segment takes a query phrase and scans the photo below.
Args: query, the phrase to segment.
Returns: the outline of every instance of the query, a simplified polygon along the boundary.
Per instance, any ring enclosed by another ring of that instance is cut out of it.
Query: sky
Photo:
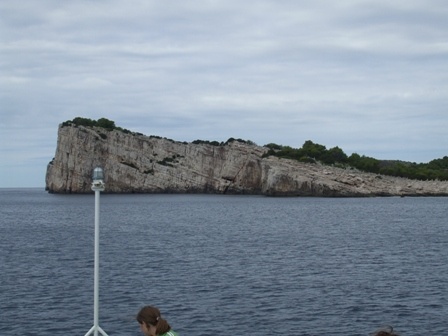
[[[0,6],[0,188],[45,187],[45,172],[56,151],[58,124],[76,117],[112,119],[117,126],[133,131],[183,141],[205,140],[222,142],[232,137],[252,141],[261,146],[270,143],[300,148],[307,139],[330,148],[338,146],[348,155],[355,153],[381,159],[427,162],[448,155],[448,2],[444,0],[262,0],[252,1],[230,0],[194,0],[76,1],[32,0],[10,1],[2,0]]]

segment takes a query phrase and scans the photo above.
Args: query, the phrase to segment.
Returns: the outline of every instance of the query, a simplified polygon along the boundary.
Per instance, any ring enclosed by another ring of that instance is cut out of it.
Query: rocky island
[[[106,193],[180,193],[237,194],[277,196],[359,197],[388,196],[448,196],[448,181],[422,181],[363,172],[352,168],[341,168],[315,163],[307,163],[265,155],[269,149],[249,142],[233,140],[219,145],[206,142],[194,143],[180,142],[160,137],[128,132],[117,129],[63,123],[59,125],[57,145],[55,157],[48,165],[46,175],[46,190],[51,193],[91,193],[91,177],[93,169],[99,165],[105,170]]]

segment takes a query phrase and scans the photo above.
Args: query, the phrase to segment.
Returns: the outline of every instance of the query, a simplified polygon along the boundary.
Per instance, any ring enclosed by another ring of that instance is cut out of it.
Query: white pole
[[[98,336],[98,332],[99,320],[98,316],[99,308],[99,217],[100,195],[100,191],[96,189],[95,194],[95,239],[94,274],[94,325],[95,327],[94,336]]]
[[[92,328],[87,332],[85,336],[91,335],[92,331],[94,336],[98,336],[98,331],[104,336],[108,336],[104,331],[99,325],[99,238],[100,198],[100,191],[104,191],[104,186],[102,172],[101,168],[95,168],[94,173],[92,188],[95,192],[95,230],[94,246],[95,244],[94,253],[94,324]]]

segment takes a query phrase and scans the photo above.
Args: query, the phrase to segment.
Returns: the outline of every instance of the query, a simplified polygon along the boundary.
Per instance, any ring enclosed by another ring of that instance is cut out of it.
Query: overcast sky
[[[425,162],[448,155],[448,2],[444,0],[340,0],[336,1],[266,0],[181,0],[101,1],[5,0],[0,2],[0,187],[45,187],[46,165],[55,155],[58,124],[76,117],[96,119],[103,117],[115,121],[117,126],[148,135],[156,135],[180,141],[207,140],[225,141],[231,137],[251,140],[260,145],[272,143],[300,148],[307,139],[330,148],[338,146],[348,155],[356,153],[381,159],[396,159],[415,162]]]

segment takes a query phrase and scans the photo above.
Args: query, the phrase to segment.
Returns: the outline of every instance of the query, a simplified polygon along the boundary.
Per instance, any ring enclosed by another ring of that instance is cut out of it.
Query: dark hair
[[[394,332],[392,326],[386,326],[379,329],[370,335],[375,336],[400,336]]]
[[[151,306],[144,306],[139,312],[136,317],[136,320],[141,324],[145,323],[149,328],[149,325],[156,326],[156,335],[163,334],[171,330],[171,328],[167,321],[161,317],[161,314],[158,308]]]

